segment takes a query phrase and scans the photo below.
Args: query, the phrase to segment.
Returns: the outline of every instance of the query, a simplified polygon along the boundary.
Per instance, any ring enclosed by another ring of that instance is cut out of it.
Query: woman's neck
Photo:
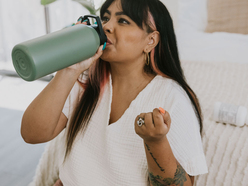
[[[132,67],[122,66],[112,65],[111,67],[112,87],[113,93],[112,97],[111,110],[110,118],[109,122],[110,124],[116,122],[124,113],[131,103],[137,96],[150,82],[154,77],[155,76],[150,74],[145,73],[143,69],[143,65],[139,65],[136,67],[132,65]]]
[[[120,64],[115,63],[117,64],[111,64],[111,69],[112,85],[114,90],[124,91],[125,93],[125,90],[130,91],[139,91],[143,89],[154,77],[154,75],[145,73],[143,67],[143,65],[139,64],[132,63],[129,65],[118,63]]]

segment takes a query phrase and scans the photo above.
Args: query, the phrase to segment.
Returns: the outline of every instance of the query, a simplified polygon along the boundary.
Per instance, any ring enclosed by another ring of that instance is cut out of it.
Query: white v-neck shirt
[[[105,85],[103,94],[99,100],[85,133],[77,135],[70,154],[64,163],[62,155],[59,171],[59,176],[64,186],[81,186],[88,185],[115,186],[144,186],[148,185],[148,168],[143,139],[136,134],[134,128],[134,121],[137,115],[141,113],[152,112],[154,108],[162,107],[170,113],[172,123],[169,131],[167,137],[175,157],[188,174],[193,176],[201,174],[207,173],[207,167],[202,145],[201,137],[199,131],[199,124],[192,105],[185,91],[173,80],[157,75],[138,95],[131,103],[120,119],[113,124],[109,125],[112,97],[112,83],[111,76],[109,82]],[[71,92],[64,106],[63,113],[70,119],[73,108],[78,101],[83,90],[77,82]]]

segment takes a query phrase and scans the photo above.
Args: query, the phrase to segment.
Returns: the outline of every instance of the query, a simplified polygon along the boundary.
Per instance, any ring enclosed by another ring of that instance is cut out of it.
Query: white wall
[[[170,13],[170,14],[172,18],[174,23],[174,27],[176,28],[177,27],[178,11],[178,0],[161,0],[165,5]]]
[[[40,4],[40,0],[0,0],[0,64],[6,62],[11,62],[11,51],[15,45],[21,42],[46,34],[45,24],[44,7]],[[49,5],[50,14],[51,22],[51,31],[55,31],[61,29],[66,26],[76,21],[80,15],[88,13],[88,11],[78,3],[71,0],[60,0]]]

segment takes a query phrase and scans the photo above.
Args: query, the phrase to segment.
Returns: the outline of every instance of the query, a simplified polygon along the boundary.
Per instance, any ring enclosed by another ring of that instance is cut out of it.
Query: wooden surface
[[[0,186],[27,186],[31,182],[34,175],[36,167],[42,154],[44,150],[45,144],[41,144],[33,145],[25,143],[22,138],[20,134],[21,119],[24,111],[22,111],[11,109],[4,108],[0,107]]]

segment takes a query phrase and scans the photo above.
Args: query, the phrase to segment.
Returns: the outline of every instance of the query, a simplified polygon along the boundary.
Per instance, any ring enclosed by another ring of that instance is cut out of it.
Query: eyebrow
[[[121,15],[126,15],[123,11],[121,12],[116,12],[115,14],[116,16]],[[108,10],[107,10],[104,12],[108,14],[111,15],[111,12]]]

